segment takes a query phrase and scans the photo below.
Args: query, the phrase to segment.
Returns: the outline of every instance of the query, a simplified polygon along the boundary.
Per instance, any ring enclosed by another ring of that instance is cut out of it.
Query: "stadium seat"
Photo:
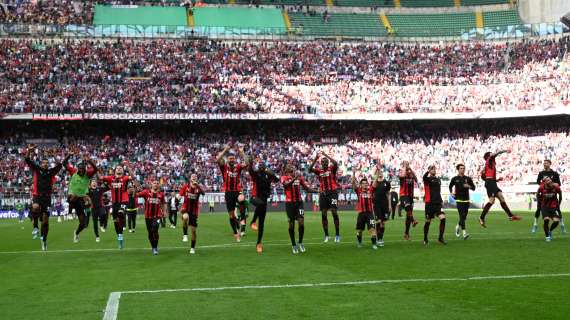
[[[473,13],[459,13],[455,14],[391,14],[387,15],[396,36],[406,37],[421,36],[457,36],[476,27],[475,16]]]
[[[313,16],[300,13],[289,13],[293,29],[301,30],[303,35],[322,36],[371,37],[387,36],[387,32],[376,14],[331,14],[328,22],[324,23],[322,15],[318,14]]]

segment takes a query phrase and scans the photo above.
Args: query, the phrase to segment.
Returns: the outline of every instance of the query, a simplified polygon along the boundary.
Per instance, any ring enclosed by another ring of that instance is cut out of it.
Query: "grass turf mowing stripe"
[[[139,290],[131,291],[111,292],[108,299],[103,318],[103,320],[116,320],[118,315],[119,301],[123,294],[148,294],[172,292],[189,292],[212,291],[264,289],[308,288],[315,287],[349,286],[383,284],[406,283],[422,282],[420,283],[431,282],[471,281],[496,280],[510,280],[536,278],[570,277],[570,273],[560,273],[556,274],[536,274],[514,275],[499,275],[477,276],[472,276],[460,278],[428,278],[394,279],[373,280],[361,281],[337,282],[314,283],[294,284],[268,285],[256,285],[234,286],[216,287],[194,288],[163,289],[151,290]]]
[[[93,252],[133,251],[150,250],[150,247],[140,248],[127,248],[122,249],[114,248],[86,249],[71,249],[44,251],[39,250],[27,251],[0,251],[0,254],[35,254],[39,253],[43,254],[54,253],[70,253]],[[252,242],[246,243],[242,242],[240,243],[230,243],[200,246],[196,249],[205,249],[228,248],[234,247],[239,248],[250,248],[256,244],[256,242]],[[506,237],[501,237],[489,236],[491,237],[471,238],[467,241],[507,240],[524,240],[541,238],[539,236],[517,237],[518,238]],[[315,242],[303,243],[306,245],[327,245],[331,246],[344,245],[354,245],[354,242],[350,241],[351,242],[331,243]],[[399,239],[395,240],[390,240],[388,244],[396,242],[399,243],[420,243],[424,240],[408,240]],[[176,246],[172,247],[159,247],[159,250],[166,250],[189,249],[189,246]],[[264,243],[264,246],[291,246],[291,243]],[[518,234],[514,232],[505,232],[509,234]],[[276,242],[286,242],[286,240],[273,241]],[[437,245],[437,244],[434,240],[432,244]],[[520,232],[519,234],[528,234]]]

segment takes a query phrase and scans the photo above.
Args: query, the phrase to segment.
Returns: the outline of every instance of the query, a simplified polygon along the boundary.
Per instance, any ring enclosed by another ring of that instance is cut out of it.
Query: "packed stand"
[[[426,123],[422,124],[320,123],[307,124],[303,123],[269,122],[253,125],[249,123],[217,123],[151,124],[136,124],[91,122],[54,125],[46,123],[8,125],[3,133],[0,148],[0,194],[28,193],[31,185],[31,173],[23,161],[22,152],[29,142],[39,140],[40,149],[52,164],[63,157],[65,151],[75,149],[96,159],[103,172],[108,172],[116,165],[127,161],[132,164],[138,180],[159,179],[166,189],[178,189],[189,172],[196,172],[209,191],[220,191],[221,175],[214,159],[226,143],[233,142],[244,146],[246,154],[262,159],[277,172],[281,173],[285,163],[291,163],[304,173],[311,184],[317,185],[315,176],[307,173],[306,169],[317,150],[323,150],[338,160],[340,181],[343,188],[348,190],[352,169],[360,167],[368,174],[378,162],[397,185],[395,175],[403,160],[410,161],[415,172],[422,175],[429,164],[435,164],[445,181],[455,175],[455,164],[464,163],[470,176],[481,186],[479,174],[484,162],[482,158],[484,152],[511,149],[512,153],[498,158],[499,176],[505,180],[499,184],[506,186],[526,184],[535,179],[544,159],[551,159],[564,182],[570,180],[570,140],[568,127],[564,124],[567,118],[557,119],[550,118],[545,120],[523,120],[496,122],[490,120],[452,124]],[[67,176],[62,170],[57,184],[60,195],[64,195]]]
[[[141,5],[164,6],[181,6],[192,7],[192,0],[126,0],[64,0],[0,0],[0,23],[17,24],[31,24],[54,25],[64,26],[67,25],[88,25],[92,24],[95,5]]]
[[[0,39],[0,112],[7,113],[157,112],[182,113],[241,113],[438,112],[475,112],[541,109],[567,106],[570,99],[568,59],[564,59],[568,46],[567,37],[559,41],[545,40],[531,40],[509,44],[485,43],[461,43],[438,46],[385,43],[345,44],[330,42],[308,42],[304,43],[272,42],[248,43],[205,40],[179,41],[166,40],[130,41],[50,40],[41,41]]]

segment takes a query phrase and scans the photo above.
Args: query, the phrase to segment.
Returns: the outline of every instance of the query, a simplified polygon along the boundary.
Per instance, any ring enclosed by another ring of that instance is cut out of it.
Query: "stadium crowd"
[[[381,124],[352,122],[316,123],[267,122],[254,124],[246,122],[154,123],[117,123],[87,122],[62,124],[55,128],[42,122],[8,125],[2,133],[0,148],[0,194],[28,192],[31,185],[31,174],[22,157],[23,150],[31,142],[39,144],[40,149],[52,164],[69,150],[75,150],[80,154],[86,154],[95,159],[105,173],[126,160],[132,165],[138,180],[159,179],[166,189],[177,189],[189,172],[197,172],[208,191],[220,191],[221,177],[214,158],[226,143],[238,143],[244,147],[246,154],[262,159],[279,174],[286,163],[292,163],[307,176],[308,181],[313,185],[317,183],[314,176],[305,172],[316,151],[323,150],[339,161],[339,181],[344,189],[350,188],[350,177],[353,169],[361,167],[367,175],[378,162],[393,180],[403,160],[408,160],[418,175],[423,174],[429,164],[435,164],[444,180],[456,175],[455,164],[462,163],[466,164],[468,174],[481,186],[479,174],[484,162],[482,156],[484,152],[511,149],[513,153],[501,156],[498,160],[499,177],[504,179],[501,185],[520,185],[533,181],[540,170],[544,159],[551,159],[564,182],[570,179],[570,143],[568,127],[564,124],[567,119],[549,119],[542,120],[493,121],[484,119],[477,122],[415,124],[411,123]],[[65,187],[67,176],[62,170],[57,185]],[[59,188],[62,195],[65,188]],[[72,163],[80,161],[77,157]]]
[[[158,112],[193,113],[267,113],[408,112],[473,112],[526,110],[538,108],[567,107],[570,100],[568,59],[563,59],[568,48],[568,37],[557,40],[529,40],[513,43],[453,43],[439,46],[385,43],[341,44],[330,42],[308,42],[304,43],[272,42],[251,43],[204,40],[179,41],[161,40],[138,41],[44,40],[0,40],[0,113]]]
[[[95,5],[141,5],[164,6],[184,6],[188,7],[192,6],[192,0],[84,0],[80,1],[76,0],[2,0],[0,3],[0,23],[36,24],[55,25],[87,25],[92,23]]]

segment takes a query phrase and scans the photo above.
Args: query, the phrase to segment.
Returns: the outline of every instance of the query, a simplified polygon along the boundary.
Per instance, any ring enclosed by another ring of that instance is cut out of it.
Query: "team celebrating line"
[[[102,176],[95,160],[86,155],[74,166],[70,162],[71,158],[80,157],[80,153],[72,148],[63,161],[50,168],[47,159],[39,158],[39,165],[31,155],[39,153],[36,146],[30,144],[23,157],[33,173],[31,216],[34,240],[40,235],[42,250],[47,250],[47,239],[49,227],[49,209],[56,176],[64,166],[70,176],[68,187],[69,212],[74,211],[78,218],[79,224],[73,235],[73,241],[77,244],[81,232],[88,227],[89,219],[92,214],[96,241],[100,242],[98,224],[106,225],[106,212],[103,200],[103,193],[111,191],[111,213],[116,232],[119,250],[125,247],[123,233],[128,218],[129,232],[134,232],[136,224],[136,210],[138,199],[144,199],[144,217],[153,256],[158,254],[159,233],[160,225],[165,225],[165,216],[169,216],[172,226],[176,226],[176,214],[180,212],[183,224],[183,242],[188,242],[188,226],[191,231],[190,255],[196,253],[197,231],[200,208],[200,199],[208,191],[199,181],[199,175],[190,168],[186,183],[168,201],[157,177],[148,181],[138,181],[128,161],[116,166],[111,175]],[[307,193],[319,193],[319,205],[325,244],[329,241],[328,212],[332,214],[335,230],[334,242],[341,242],[338,203],[337,161],[323,151],[317,151],[307,171],[316,175],[319,181],[318,189],[308,184],[300,169],[288,162],[280,176],[269,168],[263,159],[254,155],[248,156],[237,143],[226,145],[216,158],[223,183],[223,191],[231,229],[236,242],[240,242],[246,230],[248,202],[255,206],[254,215],[250,225],[251,229],[257,231],[256,251],[260,254],[264,251],[262,243],[269,198],[272,193],[272,185],[280,184],[284,192],[288,228],[293,254],[303,253],[307,250],[303,242],[305,230],[304,217],[305,213],[302,189]],[[373,250],[384,246],[384,235],[387,221],[395,214],[398,197],[400,209],[405,210],[404,239],[411,240],[410,229],[419,223],[414,216],[414,188],[424,186],[425,220],[423,231],[423,244],[428,247],[431,222],[436,216],[439,221],[437,242],[443,245],[447,244],[444,238],[446,223],[441,187],[442,182],[435,165],[429,165],[420,182],[408,161],[403,161],[399,173],[399,194],[394,194],[390,181],[384,177],[380,160],[375,167],[365,171],[373,174],[369,179],[362,168],[353,168],[352,189],[357,195],[356,209],[357,213],[356,229],[357,247],[363,247],[363,231],[367,229]],[[560,208],[562,198],[561,183],[558,173],[552,170],[550,160],[544,160],[544,170],[538,174],[537,208],[532,232],[536,232],[540,213],[543,218],[546,241],[552,241],[552,231],[559,225],[566,232]],[[520,217],[512,213],[498,184],[496,158],[510,151],[505,150],[495,153],[484,153],[484,168],[481,173],[487,193],[488,199],[479,218],[480,226],[486,228],[486,216],[497,198],[510,221],[519,221]],[[455,229],[455,235],[466,240],[470,237],[466,225],[470,204],[470,191],[475,190],[473,179],[465,175],[465,164],[456,164],[457,175],[450,180],[449,191],[455,202],[460,219]],[[248,172],[252,183],[250,198],[246,198],[242,182],[242,172]],[[42,224],[40,232],[38,226],[39,220]],[[297,221],[297,237],[294,231]]]

